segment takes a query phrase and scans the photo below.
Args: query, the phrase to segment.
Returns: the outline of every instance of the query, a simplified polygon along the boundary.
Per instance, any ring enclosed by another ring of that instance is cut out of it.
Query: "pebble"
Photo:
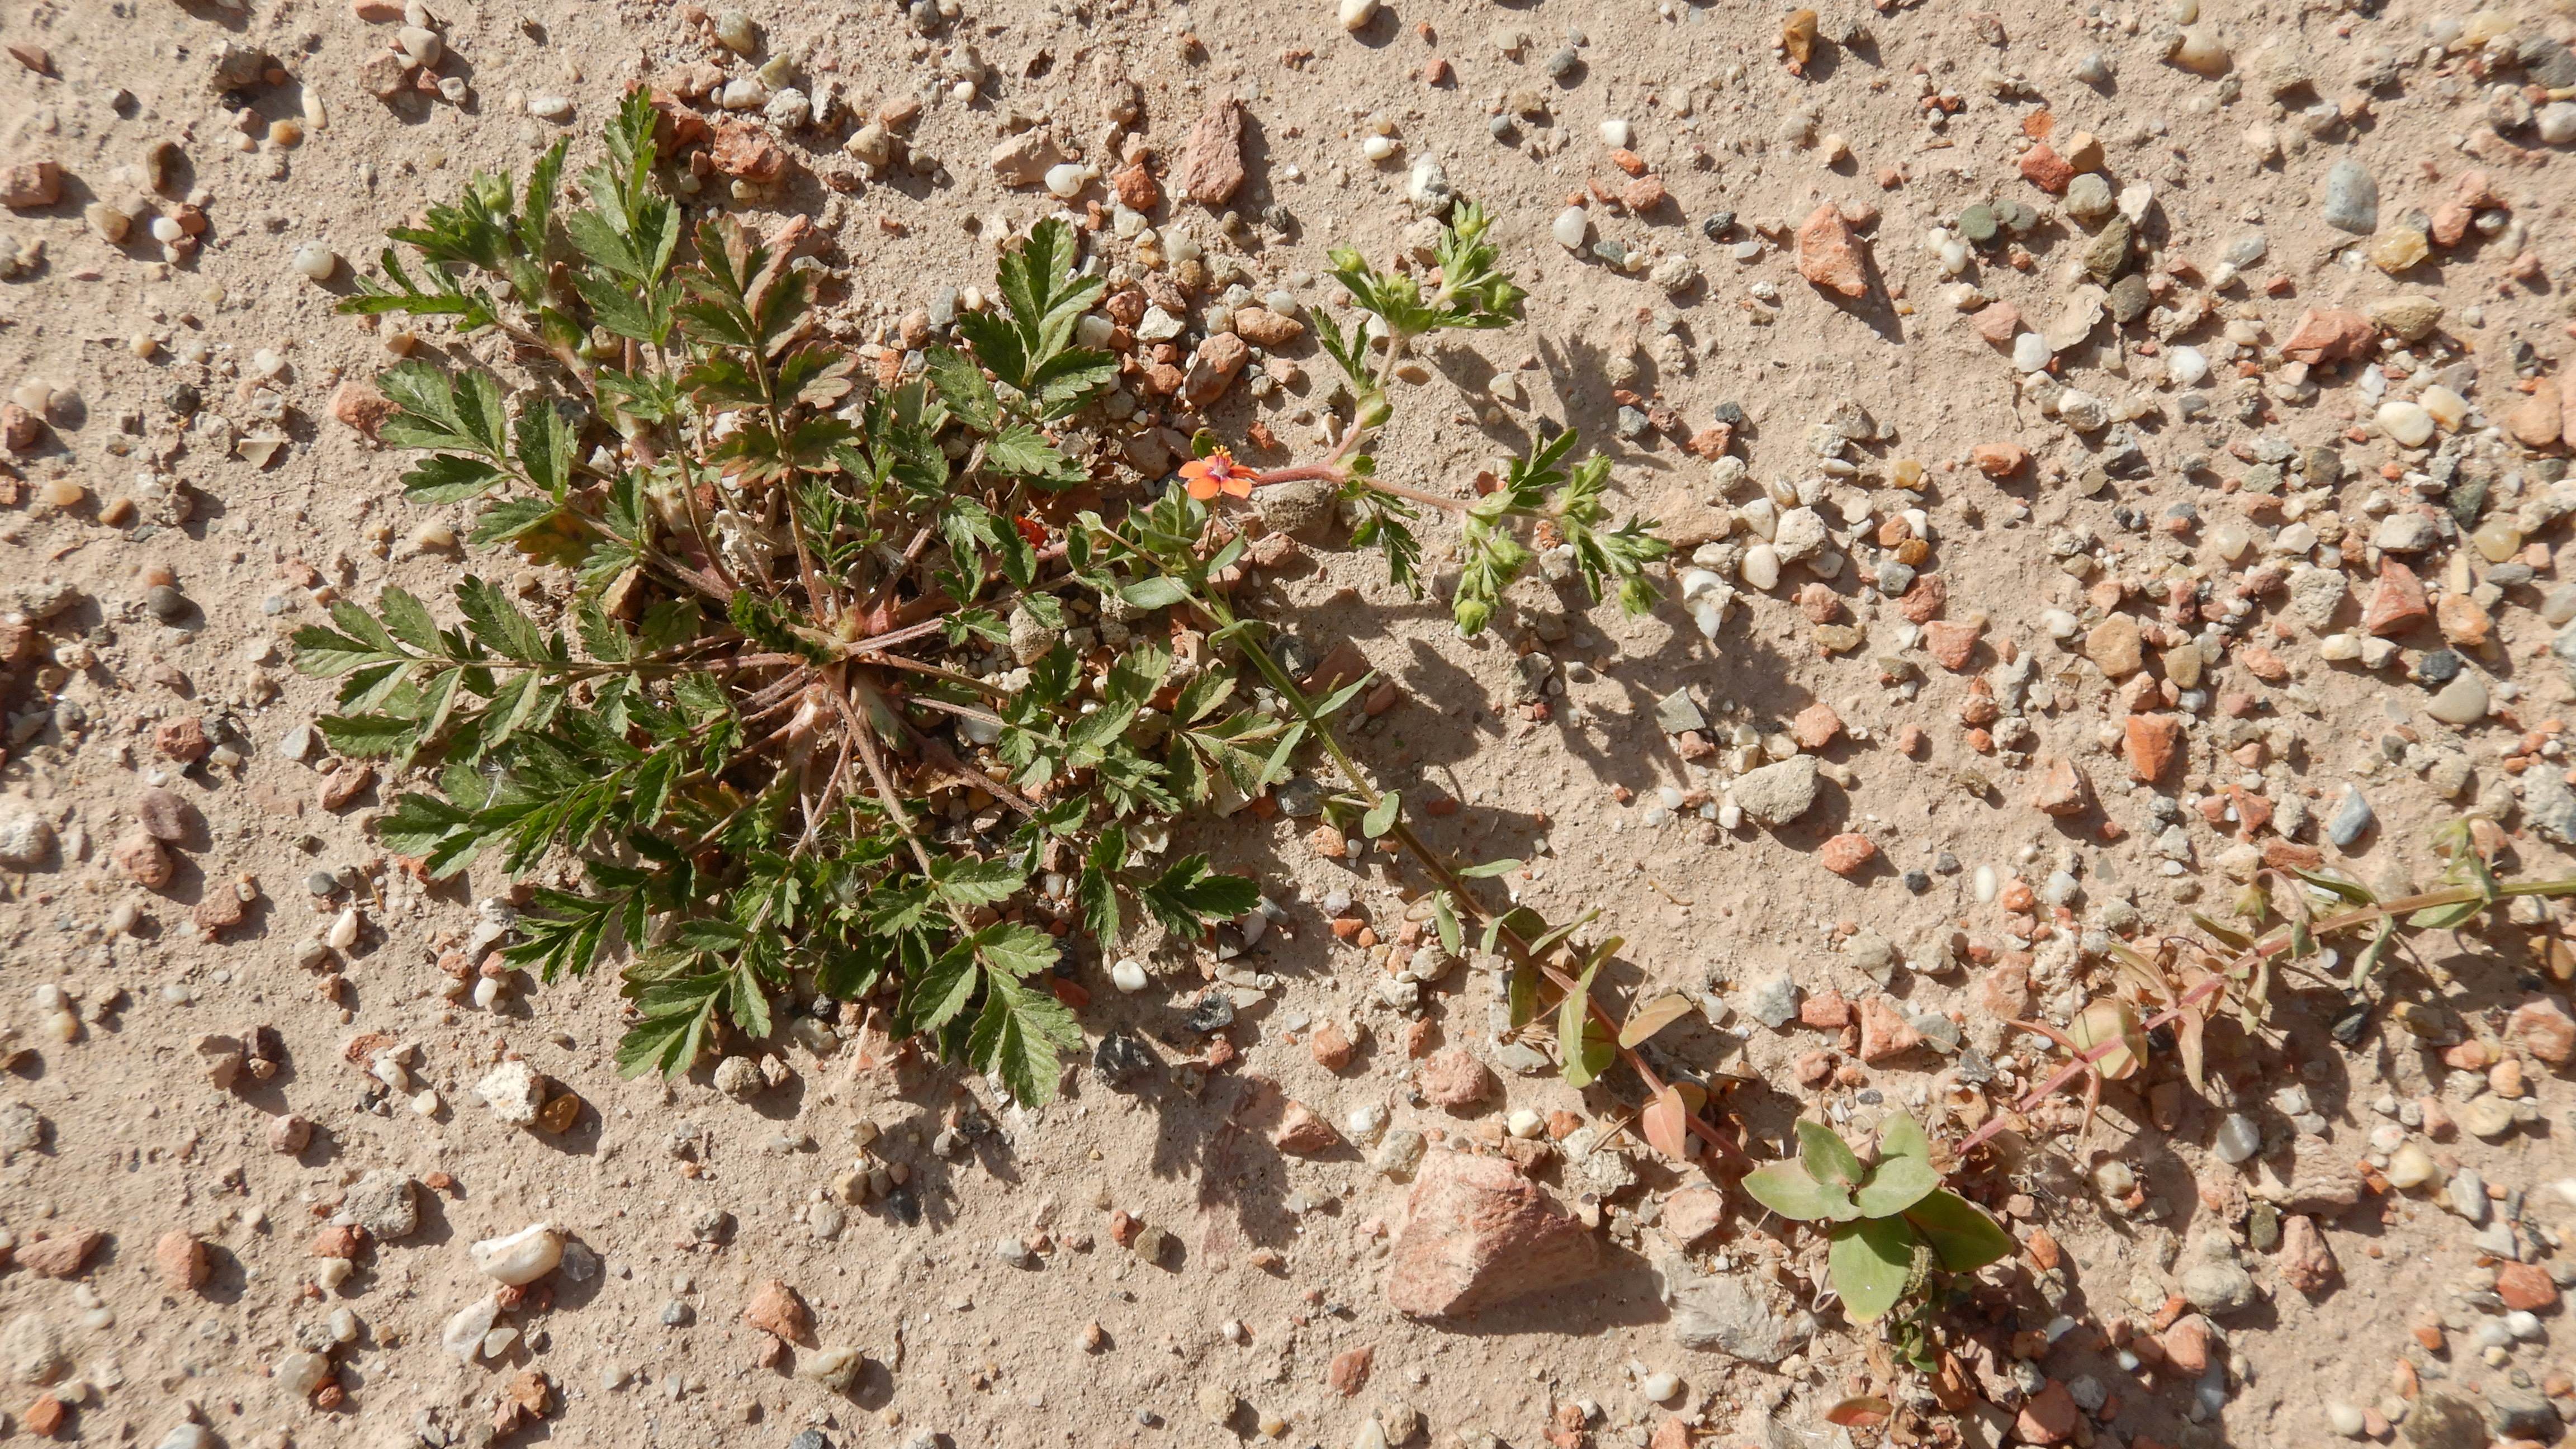
[[[2489,708],[2489,691],[2483,682],[2474,674],[2462,673],[2439,691],[2426,708],[2437,720],[2456,726],[2466,726],[2485,718]]]
[[[1553,239],[1568,251],[1581,251],[1589,234],[1590,226],[1588,212],[1580,206],[1571,206],[1560,211],[1551,223],[1550,231]]]
[[[340,258],[330,247],[318,242],[308,242],[299,247],[293,255],[292,264],[296,271],[315,283],[327,283],[339,268]]]
[[[2434,417],[2424,406],[2412,401],[2392,400],[2381,404],[2375,415],[2375,421],[2388,436],[2403,446],[2419,447],[2431,438],[2435,429]]]
[[[2450,1208],[2474,1227],[2484,1224],[2490,1208],[2484,1181],[2474,1169],[2462,1168],[2450,1178],[2446,1191],[2446,1200]]]
[[[2256,1155],[2261,1146],[2261,1131],[2259,1125],[2242,1113],[2231,1113],[2222,1119],[2214,1135],[2212,1150],[2219,1160],[2232,1165],[2242,1163]]]
[[[1113,984],[1121,993],[1132,994],[1144,990],[1149,983],[1149,977],[1144,967],[1132,958],[1121,958],[1112,965],[1111,974]]]
[[[2340,159],[2327,171],[2322,184],[2322,216],[2329,226],[2357,235],[2367,236],[2377,230],[2380,198],[2378,185],[2368,169],[2357,159],[2348,156]]]
[[[2348,784],[2342,799],[2328,823],[2327,832],[2332,843],[2342,849],[2350,849],[2371,828],[2375,820],[2371,806],[2359,788]]]

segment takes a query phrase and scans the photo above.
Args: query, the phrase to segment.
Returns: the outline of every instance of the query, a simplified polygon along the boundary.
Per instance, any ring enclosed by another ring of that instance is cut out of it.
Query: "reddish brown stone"
[[[1244,108],[1240,101],[1230,97],[1217,100],[1197,119],[1182,155],[1176,183],[1182,195],[1212,209],[1228,203],[1247,178],[1243,156]]]
[[[1443,1317],[1472,1314],[1488,1306],[1582,1281],[1601,1270],[1601,1253],[1594,1235],[1542,1190],[1501,1159],[1441,1151],[1428,1157],[1409,1196],[1406,1221],[1394,1239],[1387,1293],[1391,1307],[1410,1317]]]
[[[2392,637],[2426,622],[2431,614],[2422,584],[2408,567],[2390,558],[2382,558],[2377,582],[2363,616],[2363,628],[2376,637]]]
[[[40,1437],[51,1437],[59,1432],[68,1419],[69,1411],[66,1405],[54,1395],[46,1394],[38,1397],[25,1412],[24,1421],[30,1432]]]
[[[2033,807],[2052,816],[2063,817],[2082,813],[2091,804],[2091,792],[2088,779],[2074,762],[2063,757],[2050,757],[2043,765],[2040,780],[2032,800]]]
[[[1268,348],[1286,347],[1298,341],[1304,335],[1304,325],[1292,317],[1258,306],[1247,306],[1234,311],[1232,329],[1236,335],[1257,346]]]
[[[2338,362],[2365,355],[2375,341],[2375,328],[2363,314],[2340,308],[2310,308],[2303,312],[2280,347],[2283,354],[2293,360],[2316,364]]]
[[[1922,1042],[1920,1034],[1894,1006],[1883,997],[1872,997],[1860,1004],[1861,1032],[1860,1057],[1866,1063],[1876,1065],[1900,1056]]]
[[[87,1260],[105,1238],[101,1232],[88,1229],[72,1229],[20,1246],[15,1254],[18,1264],[39,1277],[66,1279],[78,1276]]]
[[[2052,195],[2064,195],[2076,173],[2075,168],[2043,141],[2034,143],[2019,159],[2018,169],[2025,179]]]
[[[1633,179],[1621,187],[1620,200],[1631,213],[1641,215],[1653,212],[1667,201],[1669,194],[1660,178],[1650,174]]]
[[[1183,385],[1183,396],[1192,407],[1205,408],[1223,395],[1249,357],[1249,348],[1243,340],[1230,333],[1218,333],[1208,337],[1197,347]]]
[[[1726,1201],[1718,1190],[1702,1187],[1686,1187],[1672,1192],[1663,1202],[1659,1225],[1666,1236],[1685,1248],[1705,1237],[1722,1223]]]
[[[2125,721],[2124,751],[2134,777],[2142,782],[2152,784],[2163,778],[2180,752],[2184,725],[2179,717],[2171,714],[2132,714]]]
[[[1983,625],[1980,621],[1936,621],[1927,622],[1923,627],[1925,647],[1935,660],[1945,668],[1955,672],[1966,668],[1982,633]]]
[[[1996,346],[2009,346],[2024,328],[2022,315],[2016,306],[2008,302],[1996,301],[1972,314],[1972,325],[1983,339]]]
[[[1838,714],[1826,703],[1819,700],[1798,713],[1791,722],[1790,730],[1801,746],[1810,751],[1821,750],[1843,733],[1844,726]]]
[[[372,441],[377,440],[381,426],[395,411],[393,402],[369,381],[362,379],[348,379],[336,387],[328,402],[329,416]]]
[[[2063,1383],[2051,1379],[2042,1391],[2025,1402],[2014,1425],[2019,1439],[2026,1444],[2048,1446],[2064,1443],[2074,1435],[2082,1412]]]
[[[1821,991],[1808,995],[1800,1002],[1798,1014],[1801,1025],[1822,1030],[1837,1031],[1850,1023],[1851,1006],[1836,988],[1828,987]]]
[[[2030,1012],[2031,994],[2028,976],[2029,963],[2026,957],[2018,960],[2009,959],[1989,970],[1980,982],[1979,1004],[1991,1015],[2004,1020],[2025,1019]]]
[[[1299,1155],[1313,1155],[1330,1151],[1342,1144],[1342,1137],[1333,1127],[1306,1105],[1292,1100],[1286,1104],[1281,1120],[1270,1136],[1273,1145],[1283,1152]]]
[[[1972,463],[1986,476],[1999,480],[2012,478],[2022,472],[2029,462],[2029,452],[2021,445],[2010,442],[1977,444],[1971,451]]]
[[[2528,1001],[2517,1007],[2509,1018],[2505,1033],[2507,1040],[2516,1042],[2541,1061],[2555,1067],[2564,1067],[2576,1060],[2576,1022],[2556,1001],[2543,997]]]
[[[2560,1296],[2559,1289],[2546,1270],[2537,1265],[2517,1262],[2505,1265],[2497,1270],[2496,1293],[2509,1310],[2544,1311],[2557,1303]]]
[[[788,157],[765,125],[744,119],[726,118],[717,121],[709,158],[716,170],[724,175],[760,185],[777,180],[784,173]]]
[[[186,1231],[173,1230],[162,1237],[155,1245],[154,1261],[164,1287],[172,1293],[189,1292],[203,1284],[209,1276],[210,1266],[205,1245]]]
[[[1454,1111],[1473,1107],[1489,1096],[1495,1085],[1491,1071],[1464,1047],[1453,1047],[1425,1059],[1419,1074],[1420,1089],[1425,1099],[1435,1105]]]
[[[1833,836],[1818,851],[1819,862],[1838,875],[1849,878],[1864,870],[1878,854],[1877,847],[1865,835],[1848,832]]]
[[[780,1279],[766,1279],[756,1287],[742,1315],[746,1323],[781,1340],[802,1343],[809,1339],[811,1328],[811,1313],[796,1291]]]
[[[1362,1346],[1343,1351],[1331,1360],[1327,1372],[1327,1384],[1335,1392],[1344,1397],[1354,1396],[1366,1386],[1373,1366],[1374,1346]]]
[[[2311,1216],[2293,1215],[2282,1219],[2278,1261],[2283,1280],[2302,1293],[2315,1294],[2329,1286],[2339,1271],[2335,1258]]]
[[[327,1224],[319,1230],[309,1246],[309,1256],[327,1259],[354,1260],[363,1249],[365,1238],[364,1231],[355,1224]]]
[[[1351,1039],[1338,1023],[1329,1020],[1318,1023],[1309,1035],[1309,1049],[1315,1061],[1329,1071],[1338,1072],[1347,1066],[1352,1059],[1354,1048]]]
[[[1939,574],[1920,574],[1899,601],[1899,610],[1908,621],[1917,624],[1927,624],[1939,615],[1947,604],[1947,581]]]
[[[2206,1319],[2195,1314],[2181,1318],[2162,1331],[2159,1340],[2165,1360],[2186,1379],[2195,1379],[2205,1372],[2210,1362],[2211,1344],[2210,1326]]]
[[[1112,184],[1121,204],[1134,211],[1149,213],[1161,202],[1161,189],[1145,164],[1138,160],[1114,174]]]
[[[164,757],[182,764],[191,764],[203,758],[213,748],[201,718],[186,716],[161,722],[154,730],[154,746]]]
[[[1862,245],[1836,206],[1829,202],[1818,206],[1800,226],[1796,234],[1798,270],[1810,283],[1850,298],[1866,296],[1870,288]]]
[[[62,174],[59,164],[49,158],[11,164],[0,172],[0,204],[16,210],[51,206],[60,201]]]
[[[168,885],[175,876],[175,863],[166,848],[147,831],[139,828],[120,839],[111,852],[113,860],[134,882],[148,889],[158,890]]]

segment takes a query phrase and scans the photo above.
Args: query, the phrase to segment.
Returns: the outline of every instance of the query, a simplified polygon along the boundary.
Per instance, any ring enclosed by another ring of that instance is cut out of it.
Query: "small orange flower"
[[[1194,459],[1180,467],[1180,476],[1186,480],[1190,498],[1202,501],[1214,499],[1221,493],[1248,500],[1253,490],[1252,472],[1237,465],[1227,450],[1219,448],[1203,458]]]

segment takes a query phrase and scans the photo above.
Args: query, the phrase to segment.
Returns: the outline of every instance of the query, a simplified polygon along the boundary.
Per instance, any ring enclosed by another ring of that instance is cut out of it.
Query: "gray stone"
[[[2369,802],[2358,787],[2348,784],[2344,794],[2326,827],[2329,838],[2337,848],[2350,849],[2375,824],[2375,817]]]
[[[2432,1392],[2421,1395],[2403,1423],[2405,1439],[2417,1449],[2484,1449],[2490,1439],[2481,1415],[2470,1402],[2452,1393]]]
[[[347,1192],[337,1221],[360,1225],[377,1242],[390,1242],[406,1237],[418,1229],[419,1219],[412,1181],[403,1173],[387,1170],[366,1172]]]
[[[1781,1312],[1746,1275],[1701,1276],[1677,1259],[1669,1259],[1658,1266],[1663,1299],[1672,1310],[1671,1329],[1675,1342],[1686,1349],[1718,1352],[1753,1364],[1773,1365],[1805,1346],[1815,1336],[1816,1322],[1803,1308]]]
[[[2473,1226],[2485,1223],[2489,1208],[2489,1200],[2483,1179],[2474,1169],[2462,1168],[2447,1183],[2446,1196],[2449,1207]]]
[[[2523,813],[2530,826],[2544,838],[2559,844],[2576,844],[2576,790],[2567,785],[2555,769],[2529,770],[2519,777]]]
[[[478,1082],[475,1090],[495,1118],[506,1125],[530,1127],[536,1123],[545,1095],[542,1079],[527,1062],[514,1059],[498,1064]]]
[[[2230,1113],[2220,1122],[2213,1139],[2213,1153],[2221,1161],[2232,1165],[2247,1161],[2259,1152],[2261,1144],[2260,1128],[2253,1120],[2240,1113]]]
[[[2505,1380],[2490,1380],[2484,1391],[2488,1402],[2488,1420],[2499,1439],[2553,1442],[2559,1437],[2562,1425],[2560,1413],[2550,1400],[2535,1389],[2518,1387]]]
[[[1664,697],[1657,702],[1655,714],[1658,725],[1667,734],[1678,734],[1707,727],[1705,717],[1686,689],[1680,689]]]
[[[1816,761],[1812,756],[1802,755],[1749,771],[1729,784],[1729,792],[1748,817],[1765,826],[1780,826],[1800,818],[1814,805],[1818,792]]]
[[[2489,693],[2483,682],[2474,675],[2463,673],[2443,687],[2427,706],[2427,711],[2437,719],[2455,726],[2465,726],[2484,718],[2489,708]]]
[[[1329,481],[1310,479],[1257,488],[1252,496],[1255,510],[1270,531],[1309,541],[1321,538],[1335,517],[1339,489]]]
[[[0,1335],[0,1357],[5,1357],[14,1382],[26,1385],[42,1385],[54,1382],[69,1367],[59,1331],[47,1320],[37,1314],[30,1312],[19,1315]]]
[[[2180,1273],[2180,1288],[2185,1298],[2198,1310],[2214,1317],[2236,1312],[2252,1305],[2256,1298],[2255,1286],[2249,1273],[2237,1262],[2232,1244],[2225,1237],[2214,1234],[2202,1238],[2195,1248],[2197,1260]]]
[[[204,1426],[190,1422],[183,1422],[170,1430],[156,1445],[154,1449],[217,1449],[217,1442]]]
[[[1797,1015],[1799,988],[1785,976],[1775,976],[1756,984],[1749,993],[1746,1003],[1747,1012],[1768,1027],[1779,1030]]]
[[[2378,228],[2379,188],[2371,173],[2356,158],[2346,157],[2337,161],[2326,173],[2320,192],[2324,218],[2330,226],[2357,235],[2368,236]]]
[[[15,870],[31,870],[40,867],[51,858],[55,844],[55,835],[50,823],[30,809],[15,806],[0,814],[0,867]]]

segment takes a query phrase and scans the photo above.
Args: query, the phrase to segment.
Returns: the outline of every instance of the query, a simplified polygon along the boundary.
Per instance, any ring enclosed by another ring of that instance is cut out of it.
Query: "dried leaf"
[[[1650,1145],[1673,1160],[1684,1161],[1688,1158],[1689,1114],[1676,1087],[1668,1084],[1661,1089],[1644,1109],[1640,1119],[1640,1131]]]
[[[1667,994],[1634,1011],[1622,1026],[1617,1041],[1622,1048],[1632,1048],[1651,1038],[1666,1026],[1688,1014],[1692,1009],[1690,1001],[1678,994]]]
[[[1858,1395],[1843,1399],[1826,1410],[1824,1416],[1826,1422],[1843,1427],[1867,1427],[1884,1421],[1893,1411],[1893,1405],[1886,1399],[1872,1395]]]

